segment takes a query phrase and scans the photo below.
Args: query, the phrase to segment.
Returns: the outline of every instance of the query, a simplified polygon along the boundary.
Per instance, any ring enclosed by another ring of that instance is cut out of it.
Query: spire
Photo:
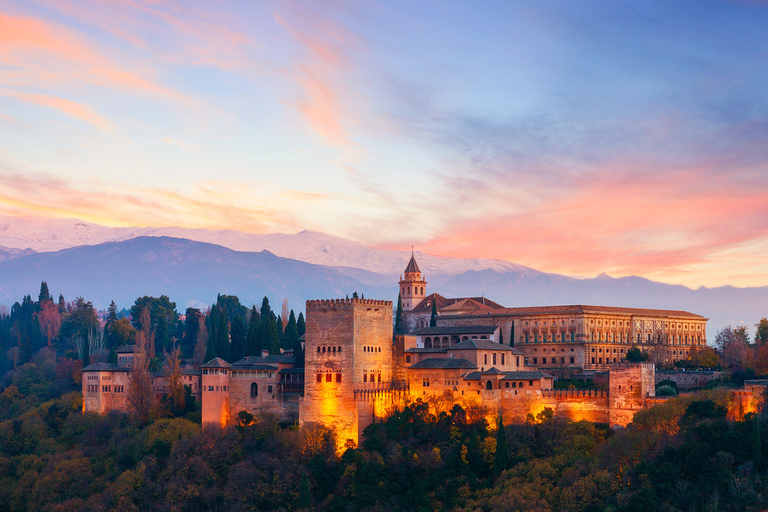
[[[421,272],[416,262],[415,257],[412,251],[412,256],[405,271],[405,273],[413,273],[411,272],[421,273]]]

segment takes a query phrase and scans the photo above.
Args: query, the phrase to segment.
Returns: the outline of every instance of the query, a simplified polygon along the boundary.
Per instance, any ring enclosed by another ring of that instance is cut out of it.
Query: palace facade
[[[217,358],[203,364],[199,372],[185,370],[183,381],[199,394],[203,424],[228,425],[245,420],[242,411],[254,414],[269,412],[301,423],[318,422],[336,428],[342,442],[348,439],[357,444],[367,424],[385,418],[408,401],[422,399],[437,411],[458,404],[484,411],[492,422],[500,411],[507,422],[524,422],[549,407],[557,417],[627,425],[635,413],[654,401],[656,376],[654,363],[626,363],[626,352],[634,346],[649,351],[657,362],[668,363],[687,357],[691,350],[706,345],[706,317],[681,311],[573,305],[507,309],[483,297],[448,299],[437,294],[427,294],[426,284],[413,255],[399,284],[408,333],[393,336],[393,303],[389,301],[360,299],[306,301],[305,368],[296,368],[293,356],[264,354],[230,362]],[[132,348],[123,346],[117,366],[100,363],[83,368],[84,411],[128,410],[126,395],[130,382]],[[608,384],[604,388],[588,390],[554,390],[554,381],[567,375],[594,376],[600,374]],[[158,395],[168,388],[163,376],[154,376],[153,385]],[[435,327],[428,327],[434,303],[438,314]]]

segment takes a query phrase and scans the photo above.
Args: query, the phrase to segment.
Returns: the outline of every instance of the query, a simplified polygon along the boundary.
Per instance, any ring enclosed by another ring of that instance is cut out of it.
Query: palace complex
[[[423,399],[437,410],[457,404],[485,412],[491,421],[501,412],[506,422],[524,422],[549,407],[557,417],[622,425],[630,423],[635,412],[655,402],[656,364],[667,365],[689,356],[691,350],[706,345],[706,317],[681,311],[576,305],[518,308],[506,308],[483,297],[449,299],[435,293],[427,295],[426,282],[413,255],[398,285],[406,333],[393,335],[393,302],[367,299],[321,300],[306,301],[305,368],[295,368],[293,356],[264,354],[230,362],[217,358],[207,362],[197,371],[186,369],[182,378],[202,403],[202,423],[226,425],[237,422],[240,411],[275,413],[288,420],[323,423],[336,429],[342,442],[349,439],[357,444],[366,426],[385,417],[408,401]],[[117,366],[99,362],[83,369],[84,411],[129,410],[126,397],[133,354],[131,347],[121,347]],[[565,377],[588,378],[605,383],[601,390],[554,390],[554,380]],[[627,350],[635,347],[650,352],[652,363],[626,363]],[[739,415],[750,411],[757,392],[752,389],[739,398]],[[159,396],[167,389],[167,378],[155,374],[152,387]],[[434,309],[437,314],[430,328]]]

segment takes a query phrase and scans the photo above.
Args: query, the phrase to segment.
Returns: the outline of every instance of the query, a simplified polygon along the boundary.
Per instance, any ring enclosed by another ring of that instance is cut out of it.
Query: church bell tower
[[[415,259],[412,248],[412,256],[399,283],[400,289],[400,294],[402,305],[404,311],[409,311],[416,307],[424,298],[427,283],[424,279]]]

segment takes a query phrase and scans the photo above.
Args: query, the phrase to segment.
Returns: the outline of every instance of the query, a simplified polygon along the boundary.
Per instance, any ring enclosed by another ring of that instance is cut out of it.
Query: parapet
[[[352,310],[356,305],[363,306],[385,307],[392,308],[393,302],[385,300],[367,299],[351,298],[353,299],[331,299],[307,300],[306,305],[306,310],[315,309],[319,309]]]

